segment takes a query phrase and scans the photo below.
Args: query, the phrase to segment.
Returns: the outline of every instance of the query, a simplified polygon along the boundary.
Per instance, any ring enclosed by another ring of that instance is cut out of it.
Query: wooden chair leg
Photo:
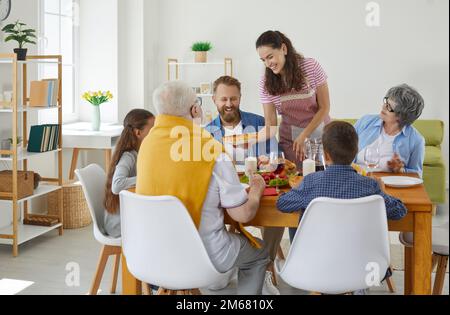
[[[98,290],[104,271],[108,258],[109,258],[110,246],[104,245],[102,248],[95,275],[94,279],[89,292],[90,295],[97,295]]]
[[[157,295],[168,295],[168,290],[164,289],[165,288],[160,287],[157,292]]]
[[[144,282],[142,282],[142,295],[153,295],[151,286],[149,286],[151,285]]]
[[[115,294],[116,292],[117,282],[119,269],[121,254],[119,253],[120,254],[116,254],[115,257],[113,269],[113,275],[111,288],[110,292],[111,294]]]
[[[439,256],[433,253],[432,258],[432,269],[431,271],[432,273],[435,269],[439,261]]]
[[[73,151],[71,163],[69,174],[69,180],[73,180],[75,178],[75,174],[74,172],[77,166],[79,151],[81,150],[77,148],[74,148]]]
[[[432,216],[436,216],[437,214],[437,204],[433,204],[432,207]]]
[[[278,248],[277,255],[280,260],[285,260],[285,256],[281,247],[281,244]]]
[[[274,263],[270,263],[268,266],[267,270],[271,272],[272,272],[272,281],[275,286],[277,286],[278,285],[276,276],[275,272]]]
[[[386,283],[388,287],[390,293],[395,293],[396,291],[395,283],[394,282],[392,278],[392,276],[387,278],[386,279]]]
[[[443,290],[444,283],[445,277],[448,261],[448,256],[440,256],[439,254],[439,260],[433,288],[433,295],[441,295]]]

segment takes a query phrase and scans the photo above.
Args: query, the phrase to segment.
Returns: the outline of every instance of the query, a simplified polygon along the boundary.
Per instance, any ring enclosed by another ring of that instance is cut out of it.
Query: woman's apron
[[[294,151],[293,150],[293,143],[308,125],[311,121],[319,109],[315,90],[311,88],[309,83],[307,80],[306,89],[299,92],[297,91],[281,95],[281,108],[278,110],[282,117],[282,121],[280,127],[280,146],[284,152],[286,159],[296,163],[298,170],[302,169],[302,161],[297,159]],[[331,120],[328,116],[309,137],[310,139],[321,138],[322,136],[324,126]]]

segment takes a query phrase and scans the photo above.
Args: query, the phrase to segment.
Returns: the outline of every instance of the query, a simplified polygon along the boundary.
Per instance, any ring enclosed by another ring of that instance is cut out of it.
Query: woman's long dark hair
[[[116,146],[108,172],[105,193],[104,206],[107,212],[113,214],[117,213],[119,206],[119,196],[112,193],[112,181],[116,167],[122,156],[125,152],[138,151],[138,140],[135,134],[134,130],[143,130],[148,123],[150,118],[154,118],[154,115],[148,111],[143,109],[134,109],[128,113],[124,120],[123,124],[124,128]]]
[[[273,49],[281,49],[283,44],[285,44],[287,48],[286,62],[283,69],[283,76],[275,74],[271,69],[266,68],[265,77],[265,87],[268,93],[272,95],[280,95],[289,92],[293,90],[297,91],[301,91],[306,83],[305,75],[300,66],[301,63],[304,58],[301,54],[296,51],[291,42],[284,34],[278,31],[267,31],[258,38],[256,42],[256,47],[257,49],[263,46],[267,46]]]

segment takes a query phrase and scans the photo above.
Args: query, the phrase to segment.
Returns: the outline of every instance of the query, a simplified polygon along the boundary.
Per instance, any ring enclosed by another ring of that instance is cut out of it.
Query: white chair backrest
[[[296,288],[328,294],[339,294],[367,288],[377,283],[383,279],[390,262],[389,239],[386,213],[384,199],[380,196],[372,196],[359,199],[345,200],[326,198],[320,198],[313,200],[303,215],[285,264],[280,274],[284,281]]]
[[[187,210],[180,200],[172,196],[151,197],[138,195],[124,190],[120,195],[122,239],[122,249],[127,261],[128,269],[137,279],[172,290],[180,289],[189,289],[205,287],[217,282],[224,276],[216,270],[211,261],[195,226]]]
[[[104,219],[105,209],[103,204],[105,195],[106,175],[104,170],[98,164],[93,164],[81,169],[75,170],[75,173],[82,185],[83,190],[93,222],[94,234],[98,241],[102,238],[98,236],[104,235]]]

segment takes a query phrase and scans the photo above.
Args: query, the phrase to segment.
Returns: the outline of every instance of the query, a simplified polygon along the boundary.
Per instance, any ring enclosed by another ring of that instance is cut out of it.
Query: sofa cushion
[[[424,165],[430,165],[443,164],[441,151],[438,147],[430,146],[426,146],[425,150],[425,154]]]
[[[422,135],[425,138],[426,146],[438,146],[442,143],[444,134],[444,123],[439,120],[417,120],[413,125]]]

